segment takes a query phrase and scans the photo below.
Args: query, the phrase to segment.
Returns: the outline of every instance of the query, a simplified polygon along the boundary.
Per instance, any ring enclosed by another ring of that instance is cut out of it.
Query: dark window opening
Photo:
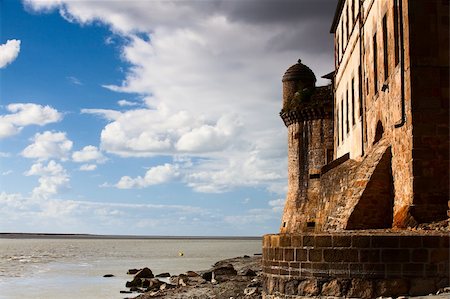
[[[309,177],[311,179],[319,179],[320,178],[320,174],[310,174]]]
[[[359,86],[359,116],[361,117],[363,113],[363,107],[362,103],[363,93],[362,87],[363,89],[362,77],[361,66],[359,66],[358,70]]]
[[[355,125],[355,100],[354,83],[354,78],[352,78],[351,85],[351,95],[352,117],[352,125]]]
[[[350,38],[350,28],[349,7],[347,7],[346,12],[346,23],[347,39],[347,43]]]
[[[337,145],[339,146],[340,142],[339,129],[340,131],[339,123],[340,125],[339,118],[339,108],[337,108],[336,126],[337,140]]]
[[[374,86],[374,94],[376,94],[378,90],[378,77],[377,60],[377,54],[378,56],[377,49],[377,37],[376,32],[373,37],[373,68]]]
[[[286,222],[283,222],[283,227],[286,227]]]
[[[315,222],[307,222],[307,228],[315,228]]]
[[[346,132],[349,133],[350,126],[349,125],[349,105],[348,88],[346,91]]]
[[[389,70],[388,51],[388,41],[387,22],[387,15],[384,15],[382,23],[383,31],[383,53],[384,73],[384,79],[385,81],[388,79],[389,75]]]
[[[376,144],[382,138],[384,133],[384,129],[382,124],[381,121],[378,121],[377,124],[375,134],[374,140],[373,144]]]
[[[397,66],[399,62],[399,25],[399,15],[398,6],[399,8],[398,0],[394,0],[393,3],[393,19],[394,25],[393,23],[394,33],[394,41],[395,61],[395,66]]]
[[[355,0],[352,0],[352,9],[351,7],[352,13],[352,21],[354,24],[355,18]]]

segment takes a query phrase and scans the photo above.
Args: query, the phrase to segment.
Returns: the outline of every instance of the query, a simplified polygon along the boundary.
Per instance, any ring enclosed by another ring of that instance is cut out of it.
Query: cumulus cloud
[[[102,163],[106,161],[106,159],[102,153],[101,153],[97,147],[90,145],[86,146],[82,149],[83,150],[72,152],[72,157],[73,161],[81,163],[94,161],[97,163]]]
[[[62,119],[62,114],[55,109],[49,106],[44,106],[31,103],[14,103],[6,106],[6,110],[11,113],[0,115],[0,139],[19,133],[24,127],[31,125],[36,125],[43,126],[47,124],[58,122]]]
[[[40,163],[33,164],[29,170],[24,174],[27,176],[39,176],[39,186],[33,189],[32,193],[33,197],[40,198],[47,198],[53,195],[57,194],[64,189],[68,188],[69,184],[69,176],[66,171],[61,164],[54,162],[56,161],[50,160],[47,165]]]
[[[141,188],[147,187],[153,185],[165,183],[178,176],[178,167],[171,164],[166,163],[166,164],[153,167],[149,169],[146,173],[144,177],[139,176],[134,178],[127,176],[122,177],[119,181],[115,186],[120,189]]]
[[[126,106],[135,106],[139,105],[138,103],[122,99],[123,100],[120,100],[117,102],[119,106],[123,107]]]
[[[223,192],[239,186],[264,186],[279,193],[284,192],[286,167],[286,131],[277,113],[281,107],[281,79],[283,72],[300,58],[316,72],[318,78],[333,69],[332,37],[328,32],[336,4],[327,0],[283,1],[126,1],[70,1],[60,0],[46,1],[45,5],[36,0],[26,0],[28,6],[36,10],[58,9],[62,16],[70,21],[85,24],[99,22],[108,25],[117,38],[124,37],[121,51],[122,59],[130,65],[122,84],[104,84],[107,89],[120,92],[139,93],[144,99],[143,105],[137,109],[125,101],[118,104],[132,108],[124,112],[107,109],[83,109],[81,113],[89,113],[105,118],[108,122],[101,132],[100,150],[124,157],[148,157],[162,155],[186,155],[195,162],[180,169],[180,179],[198,192]],[[145,177],[135,178],[124,177],[121,186],[131,188],[145,186]]]
[[[281,212],[283,210],[285,201],[283,198],[278,198],[280,199],[277,199],[269,201],[269,205],[271,206],[273,211],[276,212]]]
[[[73,142],[68,139],[65,132],[56,132],[46,131],[42,133],[37,133],[32,139],[33,143],[26,147],[21,153],[23,157],[41,160],[47,160],[53,158],[63,160],[67,160],[68,157],[72,148]]]
[[[9,40],[4,44],[0,44],[0,69],[5,67],[9,64],[13,62],[18,56],[19,55],[21,42],[20,40],[12,39],[13,40]]]

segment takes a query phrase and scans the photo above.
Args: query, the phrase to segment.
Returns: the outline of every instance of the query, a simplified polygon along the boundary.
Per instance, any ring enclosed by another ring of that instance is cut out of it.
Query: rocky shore
[[[130,269],[128,273],[131,275],[132,279],[126,283],[127,291],[120,291],[124,294],[133,294],[133,298],[145,299],[154,298],[196,298],[200,299],[217,298],[243,298],[252,299],[261,298],[262,282],[261,256],[257,255],[253,256],[246,256],[228,259],[220,261],[213,265],[211,269],[200,271],[189,271],[182,274],[171,276],[167,273],[154,275],[149,268],[139,269]],[[139,296],[135,297],[135,293],[141,293]]]
[[[124,294],[124,298],[136,298],[140,299],[161,298],[175,299],[184,298],[207,299],[211,298],[224,299],[235,299],[242,298],[251,299],[262,298],[262,281],[261,256],[256,255],[254,256],[246,256],[233,258],[220,261],[213,265],[210,269],[196,272],[192,271],[177,275],[170,276],[170,273],[161,273],[155,276],[149,268],[137,269],[131,269],[127,272],[130,276],[131,280],[126,282],[126,290],[120,292]],[[408,297],[402,296],[397,298],[411,298],[442,299],[450,297],[450,288],[443,288],[438,293],[419,297]],[[329,297],[308,296],[316,298],[338,298],[336,297]],[[128,293],[130,297],[126,297]]]

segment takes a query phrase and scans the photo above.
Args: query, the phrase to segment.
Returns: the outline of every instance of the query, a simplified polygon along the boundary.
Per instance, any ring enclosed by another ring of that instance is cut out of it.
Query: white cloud
[[[6,152],[0,152],[0,158],[7,158],[11,156],[11,154]]]
[[[143,188],[153,185],[165,183],[169,181],[179,175],[178,167],[167,163],[166,164],[153,167],[149,169],[146,173],[144,177],[139,176],[134,178],[127,176],[122,177],[119,181],[115,186],[120,189]]]
[[[102,153],[101,153],[97,147],[90,145],[86,146],[82,149],[83,150],[73,152],[72,157],[73,161],[82,163],[85,162],[90,162],[94,161],[98,163],[102,163],[106,161],[106,159]]]
[[[34,125],[44,126],[44,125],[60,121],[62,118],[62,114],[55,109],[49,106],[43,106],[31,103],[16,103],[7,105],[6,109],[11,113],[0,115],[0,139],[19,133],[25,126]]]
[[[138,106],[139,104],[140,103],[132,102],[127,100],[121,99],[123,100],[120,100],[117,102],[119,106],[123,106],[121,107],[128,106]]]
[[[280,212],[282,211],[284,207],[285,201],[283,198],[279,198],[279,199],[269,201],[269,205],[271,206],[273,211],[276,212]]]
[[[83,84],[80,79],[79,79],[76,77],[72,76],[68,76],[67,78],[69,81],[71,83],[75,85],[83,85]]]
[[[6,176],[13,173],[13,171],[12,170],[8,170],[1,173],[2,176]]]
[[[9,40],[4,44],[0,44],[0,69],[4,68],[9,64],[13,62],[18,56],[19,55],[21,42],[20,40],[12,39],[13,40]]]
[[[325,16],[325,20],[332,18],[333,7],[325,15],[323,5],[326,1],[288,1],[282,5],[269,1],[214,1],[209,2],[139,1],[51,1],[43,5],[38,1],[26,0],[36,10],[58,8],[62,16],[71,21],[85,24],[100,22],[107,25],[117,37],[125,37],[121,52],[123,60],[130,65],[123,82],[118,85],[107,84],[103,86],[113,91],[137,93],[144,97],[144,106],[123,112],[104,109],[83,109],[82,112],[103,116],[108,122],[101,132],[100,150],[124,157],[148,157],[162,155],[186,155],[195,162],[180,169],[180,179],[197,192],[224,192],[240,186],[265,187],[280,194],[285,191],[286,165],[286,130],[278,115],[281,105],[281,78],[285,70],[300,58],[315,70],[318,78],[333,69],[332,39],[322,22],[312,19],[313,13]],[[124,177],[121,186],[136,187],[144,185],[144,179]],[[330,48],[319,48],[320,43]]]
[[[97,165],[95,164],[84,164],[80,166],[79,170],[82,171],[93,171],[97,169]]]
[[[26,147],[22,152],[22,156],[27,158],[31,158],[41,160],[45,160],[53,158],[64,160],[66,160],[69,156],[73,143],[71,140],[67,139],[65,132],[54,132],[46,131],[42,133],[38,133],[32,138],[33,143]]]
[[[49,198],[49,197],[57,194],[64,189],[68,188],[69,184],[69,177],[66,171],[61,164],[56,163],[56,162],[52,160],[46,165],[39,163],[33,164],[29,170],[24,174],[27,176],[39,176],[39,186],[33,189],[33,197],[38,198]]]

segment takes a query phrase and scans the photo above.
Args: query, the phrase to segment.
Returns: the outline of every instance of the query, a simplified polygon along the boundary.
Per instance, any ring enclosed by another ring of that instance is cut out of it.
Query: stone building
[[[283,108],[280,114],[288,129],[288,193],[282,223],[281,232],[384,228],[404,228],[447,218],[449,191],[449,1],[435,0],[364,0],[340,0],[331,29],[335,43],[335,67],[332,86],[315,88],[315,74],[300,62],[287,70],[283,78]]]
[[[283,106],[280,115],[288,130],[288,191],[279,235],[264,235],[263,253],[264,297],[269,298],[324,295],[370,298],[380,296],[423,295],[449,285],[449,243],[448,222],[450,202],[449,195],[449,0],[339,0],[330,32],[334,35],[335,53],[335,71],[325,76],[333,82],[328,86],[317,87],[315,74],[300,61],[288,69],[283,77]],[[411,229],[439,222],[447,224],[446,231]]]

